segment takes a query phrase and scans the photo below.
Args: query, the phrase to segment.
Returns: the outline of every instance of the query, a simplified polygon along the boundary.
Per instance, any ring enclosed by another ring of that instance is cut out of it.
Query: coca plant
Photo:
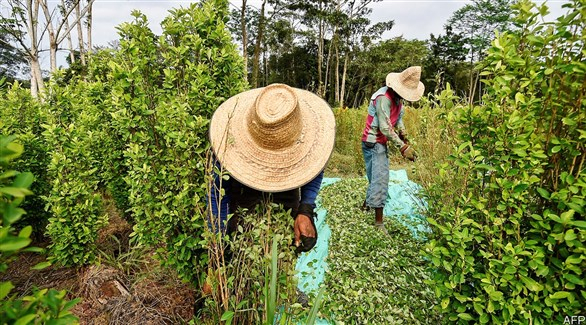
[[[583,314],[586,303],[586,290],[583,272],[586,268],[586,255],[584,244],[586,238],[585,203],[586,190],[585,151],[586,136],[584,103],[586,96],[586,64],[584,60],[586,35],[584,31],[586,6],[585,1],[573,0],[564,5],[570,12],[553,23],[543,23],[541,17],[548,9],[544,6],[537,7],[529,1],[521,1],[514,6],[517,30],[497,36],[487,54],[482,73],[486,85],[483,105],[463,107],[458,112],[461,145],[451,157],[450,169],[457,169],[461,180],[451,188],[434,189],[456,197],[450,205],[435,206],[429,219],[437,235],[428,244],[426,250],[435,274],[432,282],[448,322],[536,324],[562,323],[568,317]]]
[[[166,264],[176,269],[181,277],[195,283],[204,275],[197,266],[206,264],[206,247],[202,235],[204,231],[205,153],[209,146],[207,134],[209,120],[213,112],[222,101],[244,89],[245,84],[243,63],[225,27],[228,1],[210,0],[184,8],[172,10],[169,16],[162,22],[163,34],[157,37],[148,27],[146,17],[137,11],[133,13],[134,21],[123,24],[118,28],[121,39],[119,50],[110,63],[109,80],[112,84],[112,125],[124,143],[125,180],[129,187],[129,205],[135,222],[133,235],[141,244],[157,246]]]
[[[100,127],[102,120],[98,111],[102,108],[91,99],[95,84],[79,80],[68,85],[58,86],[54,81],[59,79],[60,75],[54,75],[54,79],[48,84],[51,91],[47,97],[48,103],[42,112],[45,116],[44,137],[49,149],[50,161],[47,168],[52,187],[46,198],[47,208],[51,215],[46,231],[52,240],[49,246],[51,253],[50,259],[64,265],[84,265],[93,263],[97,256],[98,248],[96,244],[99,230],[107,224],[108,218],[104,208],[102,196],[100,192],[101,172],[107,135]]]
[[[29,172],[20,172],[12,169],[24,151],[24,147],[15,140],[17,136],[6,136],[0,132],[0,274],[6,277],[3,273],[8,269],[9,263],[16,259],[19,254],[27,252],[43,252],[40,248],[30,247],[32,228],[29,224],[18,228],[16,224],[27,213],[22,207],[25,200],[33,194],[30,190],[31,186],[35,180],[33,174]],[[28,324],[32,322],[40,324],[68,324],[75,323],[79,320],[69,311],[80,299],[65,300],[66,290],[58,291],[54,289],[40,289],[34,288],[31,293],[25,296],[13,290],[15,286],[9,281],[0,281],[0,318],[3,324]],[[33,269],[40,269],[46,267],[49,263],[43,262],[33,267]],[[0,127],[4,126],[0,121]]]
[[[43,106],[30,95],[30,91],[24,88],[17,82],[7,86],[0,79],[0,119],[1,123],[0,130],[3,134],[12,134],[28,149],[14,162],[22,169],[32,172],[35,176],[35,181],[31,186],[31,191],[36,194],[22,203],[22,208],[28,211],[18,222],[33,226],[34,231],[32,236],[39,239],[50,215],[45,209],[46,201],[42,198],[47,195],[51,188],[50,181],[47,171],[49,160],[48,149],[41,132],[45,130],[41,127],[45,122],[41,112]]]

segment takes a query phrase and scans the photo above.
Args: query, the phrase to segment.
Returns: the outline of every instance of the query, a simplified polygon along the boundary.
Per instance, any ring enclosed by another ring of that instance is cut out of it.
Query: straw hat
[[[265,192],[278,192],[297,188],[309,182],[323,170],[333,150],[335,137],[335,117],[328,104],[313,93],[281,84],[273,84],[266,87],[246,91],[230,98],[220,105],[212,117],[210,127],[210,138],[213,150],[221,164],[233,177],[246,186]]]
[[[420,82],[421,70],[421,66],[414,66],[406,69],[400,73],[389,73],[386,78],[386,85],[391,88],[403,98],[411,102],[416,101],[420,99],[424,91],[424,85]]]

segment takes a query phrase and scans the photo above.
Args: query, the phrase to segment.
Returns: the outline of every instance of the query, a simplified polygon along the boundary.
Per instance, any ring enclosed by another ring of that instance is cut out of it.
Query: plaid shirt
[[[394,100],[388,87],[384,86],[372,95],[368,109],[368,113],[365,126],[362,137],[362,141],[366,142],[386,144],[389,139],[397,148],[401,148],[404,144],[397,132],[404,132],[405,129],[402,118],[404,113],[404,109],[400,100]]]

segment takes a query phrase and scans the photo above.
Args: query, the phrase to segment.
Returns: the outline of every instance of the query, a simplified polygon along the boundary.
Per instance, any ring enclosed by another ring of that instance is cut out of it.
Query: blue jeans
[[[364,141],[362,144],[362,149],[366,167],[366,172],[369,183],[366,195],[366,206],[373,208],[384,208],[388,193],[389,173],[389,166],[387,146],[376,142],[373,147],[369,148]]]

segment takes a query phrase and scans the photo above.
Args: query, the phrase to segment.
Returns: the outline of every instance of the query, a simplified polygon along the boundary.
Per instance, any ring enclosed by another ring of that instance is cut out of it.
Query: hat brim
[[[335,117],[330,107],[325,101],[309,91],[293,88],[297,96],[302,122],[301,136],[297,142],[290,146],[280,149],[268,149],[258,145],[249,132],[250,113],[254,108],[255,100],[263,88],[257,88],[239,94],[228,99],[215,111],[210,123],[210,141],[215,154],[223,167],[239,182],[251,188],[266,192],[278,192],[298,188],[313,180],[323,169],[327,163],[333,150],[335,139]]]
[[[386,78],[386,85],[391,88],[403,98],[408,101],[412,102],[417,101],[421,98],[423,94],[425,89],[424,84],[420,81],[416,89],[405,87],[400,81],[399,76],[400,78],[400,73],[389,73]]]

